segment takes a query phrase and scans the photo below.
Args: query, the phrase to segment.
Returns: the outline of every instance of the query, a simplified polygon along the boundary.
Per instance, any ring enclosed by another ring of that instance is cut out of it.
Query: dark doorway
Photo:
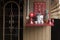
[[[54,19],[54,25],[51,29],[51,40],[60,40],[60,19]]]
[[[22,0],[20,3],[20,40],[23,40],[23,9],[24,1]]]

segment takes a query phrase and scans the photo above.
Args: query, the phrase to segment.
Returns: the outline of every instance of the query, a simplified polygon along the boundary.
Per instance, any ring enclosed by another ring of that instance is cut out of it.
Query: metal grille
[[[4,10],[3,17],[3,40],[19,40],[19,28],[20,30],[19,26],[20,27],[18,23],[20,23],[19,17],[19,13],[20,13],[18,10],[18,8],[16,4],[12,3],[8,3],[7,6],[5,6],[3,10]]]

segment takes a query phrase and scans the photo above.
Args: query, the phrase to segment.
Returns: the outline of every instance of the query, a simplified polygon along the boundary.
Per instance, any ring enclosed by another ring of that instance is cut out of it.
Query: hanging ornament
[[[34,23],[34,19],[33,18],[35,17],[35,13],[31,12],[29,15],[30,19],[29,17],[30,21],[30,24],[33,24]]]

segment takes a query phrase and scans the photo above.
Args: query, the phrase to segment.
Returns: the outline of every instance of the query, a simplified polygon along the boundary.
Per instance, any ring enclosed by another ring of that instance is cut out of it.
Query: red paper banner
[[[34,13],[38,14],[37,13],[45,14],[46,7],[46,3],[44,2],[34,2]]]

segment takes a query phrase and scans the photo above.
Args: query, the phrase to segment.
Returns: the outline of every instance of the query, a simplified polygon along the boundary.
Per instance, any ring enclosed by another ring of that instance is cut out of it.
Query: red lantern
[[[32,18],[35,17],[35,13],[32,12],[28,15]]]
[[[33,17],[34,19],[35,15],[32,11],[29,15],[30,19],[29,17],[30,21],[30,24],[33,24],[34,22]]]

